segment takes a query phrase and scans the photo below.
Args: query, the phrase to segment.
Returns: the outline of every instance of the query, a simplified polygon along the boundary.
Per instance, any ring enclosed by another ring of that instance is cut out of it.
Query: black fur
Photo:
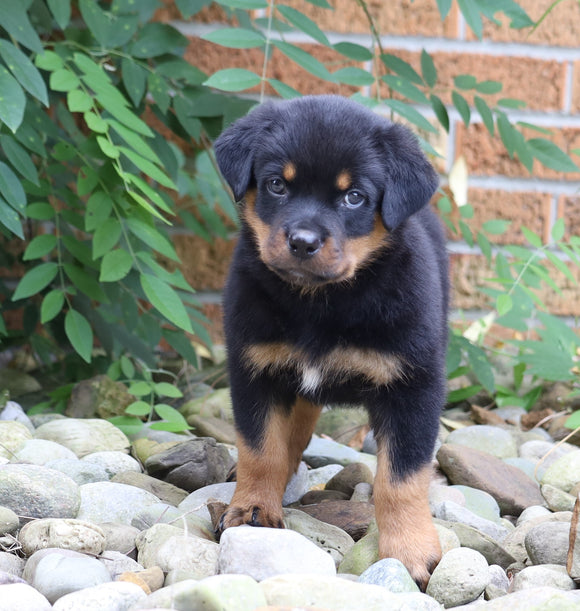
[[[430,461],[438,428],[438,420],[445,397],[445,355],[447,336],[448,274],[444,238],[439,222],[427,205],[437,186],[437,176],[408,129],[394,124],[351,101],[336,96],[318,96],[262,105],[228,128],[215,143],[217,162],[237,201],[255,189],[255,215],[268,227],[279,227],[281,232],[315,235],[322,245],[319,253],[296,258],[291,272],[263,262],[253,229],[243,221],[225,293],[225,326],[236,427],[248,445],[259,449],[267,413],[275,406],[290,409],[302,385],[295,369],[251,375],[243,354],[246,347],[267,342],[283,342],[299,348],[313,363],[336,347],[369,349],[398,356],[405,365],[404,377],[386,386],[373,385],[359,375],[321,381],[315,388],[301,393],[316,404],[365,404],[377,439],[387,440],[394,476],[403,479]],[[325,252],[331,238],[339,245],[371,234],[379,214],[384,224],[389,247],[379,249],[346,280],[322,267],[299,271]],[[345,205],[344,194],[336,185],[336,175],[347,169],[354,189],[367,199],[354,210]],[[281,176],[285,162],[291,162],[297,172],[294,180],[286,182],[284,196],[272,192],[268,181]]]

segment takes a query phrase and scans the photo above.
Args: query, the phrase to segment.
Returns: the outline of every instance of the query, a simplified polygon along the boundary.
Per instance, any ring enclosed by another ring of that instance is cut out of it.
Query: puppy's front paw
[[[276,511],[267,508],[263,505],[257,503],[247,506],[230,505],[226,511],[222,514],[215,531],[218,538],[224,530],[228,528],[245,524],[252,526],[278,528],[284,528],[283,517],[282,510]]]

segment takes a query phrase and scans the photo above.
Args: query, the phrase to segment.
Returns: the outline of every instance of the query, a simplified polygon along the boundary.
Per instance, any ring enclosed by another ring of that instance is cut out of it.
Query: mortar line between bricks
[[[573,97],[573,85],[574,83],[573,79],[574,73],[574,63],[569,60],[566,64],[565,68],[566,70],[564,82],[565,83],[564,92],[563,109],[565,113],[571,113]]]
[[[468,186],[472,187],[490,189],[511,192],[538,192],[550,193],[556,196],[561,195],[578,195],[580,192],[580,181],[562,181],[546,179],[515,177],[508,177],[496,175],[484,176],[474,176],[470,175],[468,178]]]
[[[495,42],[487,40],[478,41],[451,39],[439,37],[429,37],[397,35],[393,36],[381,36],[381,42],[385,48],[395,48],[408,51],[421,51],[424,47],[427,52],[448,52],[478,54],[507,57],[523,57],[544,60],[555,60],[559,62],[580,60],[580,47],[556,47],[540,44],[536,45],[523,43]],[[176,21],[172,21],[171,24],[185,36],[202,36],[211,32],[228,26],[222,23],[204,24]],[[345,33],[325,32],[332,45],[338,42],[351,42],[369,47],[372,41],[370,35]],[[314,40],[301,32],[289,32],[284,34],[284,40],[297,44],[317,44]],[[281,38],[276,32],[272,32],[272,38]]]

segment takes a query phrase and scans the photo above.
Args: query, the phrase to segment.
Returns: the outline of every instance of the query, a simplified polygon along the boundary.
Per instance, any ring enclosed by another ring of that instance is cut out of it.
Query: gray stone
[[[26,394],[40,391],[42,388],[36,379],[30,375],[20,370],[6,367],[0,367],[0,388],[8,391],[10,397],[15,398]]]
[[[440,543],[442,554],[446,554],[449,550],[461,547],[461,544],[458,535],[450,529],[445,527],[440,524],[436,523],[435,527],[437,531]]]
[[[419,588],[404,565],[399,560],[392,558],[385,558],[373,564],[361,574],[358,580],[361,583],[373,584],[381,586],[394,593],[407,592],[419,592]]]
[[[494,413],[502,418],[511,424],[518,425],[522,415],[529,413],[523,408],[518,406],[505,406],[503,407],[499,407],[494,410]]]
[[[86,462],[99,465],[104,468],[109,478],[114,477],[117,473],[131,471],[141,473],[142,471],[140,464],[134,458],[123,452],[117,451],[100,451],[87,454],[81,458],[81,462]]]
[[[227,504],[231,502],[236,486],[236,482],[227,482],[223,483],[206,486],[195,491],[191,494],[179,504],[178,509],[188,511],[203,518],[211,523],[211,517],[207,508],[207,500],[212,499],[217,500]]]
[[[51,611],[53,608],[49,601],[41,594],[31,586],[23,583],[17,583],[13,584],[7,584],[2,586],[2,601],[1,606],[4,611]]]
[[[278,608],[315,608],[327,611],[351,611],[362,608],[366,611],[393,611],[413,609],[417,611],[430,611],[439,610],[440,606],[431,598],[421,593],[395,594],[380,586],[353,582],[331,576],[287,574],[269,578],[259,583],[266,597],[268,605]]]
[[[129,525],[112,522],[99,523],[99,525],[105,536],[105,540],[104,549],[108,551],[116,551],[129,556],[134,550],[136,555],[136,551],[135,540],[140,531],[136,528]]]
[[[465,501],[465,507],[477,515],[488,520],[499,523],[500,515],[500,509],[498,503],[491,495],[486,492],[469,486],[458,485],[454,485],[449,488],[461,492]]]
[[[19,519],[17,514],[9,508],[7,507],[0,506],[0,536],[12,533],[19,528]]]
[[[159,499],[151,493],[141,489],[123,484],[110,482],[97,482],[84,485],[80,487],[81,502],[77,517],[82,520],[98,523],[103,522],[117,522],[125,524],[130,524],[135,515],[141,510],[147,506],[159,503]]]
[[[100,465],[93,463],[87,463],[80,460],[75,456],[74,460],[70,459],[61,459],[49,462],[44,466],[57,470],[71,478],[80,486],[90,483],[109,480],[109,476],[105,468]]]
[[[295,531],[304,536],[326,552],[330,554],[337,566],[341,563],[345,555],[354,545],[353,539],[343,530],[337,527],[318,520],[299,510],[286,508],[284,511],[284,523],[287,528]]]
[[[551,441],[532,440],[522,444],[519,449],[519,454],[522,458],[531,460],[537,467],[536,475],[535,479],[541,480],[545,472],[553,463],[566,454],[577,449],[573,445],[566,443],[558,445]]]
[[[94,609],[99,609],[103,611],[127,611],[136,605],[139,606],[147,597],[146,593],[136,584],[121,581],[119,582],[105,583],[67,594],[58,599],[53,607],[53,611],[74,611]]]
[[[567,573],[565,567],[553,564],[541,565],[526,567],[515,575],[510,589],[514,592],[525,589],[541,587],[553,587],[562,590],[574,590],[576,586],[574,582]]]
[[[547,522],[538,525],[531,529],[525,537],[524,544],[530,561],[535,565],[555,564],[565,566],[566,564],[570,533],[570,524],[565,522]]]
[[[162,608],[167,608],[183,611],[201,610],[206,611],[252,611],[256,609],[266,607],[266,599],[259,585],[250,577],[243,575],[216,575],[199,581],[191,579],[178,581],[172,585],[163,588],[150,595],[145,602],[140,605],[139,609]]]
[[[530,506],[523,511],[518,518],[516,522],[516,526],[518,526],[530,519],[538,517],[543,517],[552,515],[552,512],[548,508],[541,506]]]
[[[501,590],[505,593],[508,591],[510,583],[505,571],[501,566],[497,565],[489,565],[489,572],[490,580],[489,585],[492,585]]]
[[[541,516],[527,520],[517,526],[515,530],[507,536],[503,543],[506,550],[514,557],[516,561],[525,562],[528,556],[525,546],[525,537],[533,528],[540,524],[550,522],[566,522],[569,524],[572,516],[572,512],[559,512],[545,516]]]
[[[372,429],[366,435],[363,441],[362,450],[365,453],[369,454],[376,455],[378,450],[376,441]]]
[[[133,471],[126,471],[115,474],[110,481],[134,486],[150,492],[159,498],[159,500],[172,506],[176,506],[188,496],[187,492],[169,483],[150,476],[144,473]]]
[[[352,495],[350,498],[351,501],[356,502],[371,502],[373,491],[373,485],[365,482],[359,482],[354,488]]]
[[[285,506],[298,502],[303,495],[308,491],[308,469],[305,463],[301,462],[296,473],[293,474],[288,483],[282,501],[282,505]]]
[[[508,465],[510,465],[519,469],[530,478],[533,482],[540,482],[539,476],[536,472],[536,468],[535,464],[531,461],[527,459],[519,457],[509,457],[502,460]]]
[[[35,432],[35,437],[39,439],[46,439],[54,441],[70,449],[80,458],[88,454],[100,451],[119,451],[128,453],[130,443],[127,437],[116,427],[106,420],[65,418],[50,421],[38,427]]]
[[[446,607],[453,607],[474,601],[481,595],[490,581],[490,575],[487,561],[479,552],[466,548],[458,548],[450,551],[444,556],[433,572],[425,592]]]
[[[111,581],[111,577],[105,566],[97,560],[80,554],[72,556],[69,550],[67,555],[60,550],[41,550],[48,553],[40,559],[27,579],[31,585],[47,598],[51,604],[66,594]],[[24,574],[28,572],[26,566]]]
[[[146,569],[134,559],[119,552],[112,550],[107,550],[99,556],[98,560],[106,567],[110,574],[113,581],[116,581],[122,574],[128,572],[137,573]]]
[[[310,489],[325,485],[334,475],[344,468],[342,465],[336,464],[329,464],[321,467],[310,469],[308,472],[308,488]]]
[[[161,568],[164,572],[179,569],[193,572],[199,578],[207,577],[216,574],[216,565],[220,546],[216,543],[197,537],[188,535],[183,529],[167,524],[158,524],[137,535],[136,542],[138,550],[138,562],[146,568],[157,566]]]
[[[541,485],[541,492],[549,507],[553,512],[564,511],[572,511],[576,500],[576,497],[560,489],[548,484]]]
[[[310,466],[315,468],[330,464],[339,464],[343,466],[355,462],[360,462],[366,464],[371,470],[374,475],[376,472],[376,456],[359,452],[347,446],[336,442],[331,439],[321,438],[314,435],[303,454],[303,458]]]
[[[369,527],[369,532],[355,543],[355,544],[345,555],[343,560],[338,568],[338,572],[347,574],[360,575],[374,563],[379,560],[378,539],[378,531],[375,524],[374,528]]]
[[[100,554],[104,550],[105,538],[104,532],[97,525],[73,519],[67,519],[45,518],[27,523],[19,532],[18,539],[22,547],[23,552],[28,556],[41,549],[50,548],[66,549],[94,555]]]
[[[125,384],[113,380],[105,375],[98,375],[92,378],[83,380],[74,385],[66,410],[65,415],[76,418],[94,418],[99,417],[105,419],[115,416],[124,415],[125,408],[135,401],[135,397],[129,393]]]
[[[25,564],[25,560],[14,554],[8,552],[0,551],[0,571],[19,577],[22,576]]]
[[[541,495],[537,484],[517,468],[506,464],[501,460],[489,454],[465,446],[444,443],[436,455],[441,468],[453,484],[467,485],[488,492],[498,502],[502,514],[518,516],[529,505],[544,505],[545,501]]]
[[[518,591],[492,601],[478,601],[465,606],[457,607],[454,611],[573,611],[577,611],[580,607],[580,592],[563,591],[552,587],[534,587],[529,589]]]
[[[26,441],[32,439],[32,434],[26,426],[20,422],[12,421],[0,421],[0,457],[1,457],[11,460],[16,452],[23,446]]]
[[[5,421],[14,421],[19,422],[25,426],[29,431],[34,432],[34,426],[32,422],[21,406],[17,403],[13,401],[7,401],[3,409],[0,410],[0,420]]]
[[[579,529],[580,517],[580,492],[578,492],[571,521],[569,546],[568,550],[566,566],[569,575],[578,583],[580,580],[580,533]]]
[[[246,525],[225,530],[221,537],[217,568],[219,573],[245,574],[259,581],[275,575],[298,572],[319,575],[336,575],[336,570],[334,561],[329,554],[323,551],[305,537],[291,530],[264,528],[258,529]]]
[[[358,463],[352,463],[346,466],[327,482],[325,489],[339,491],[344,493],[351,497],[355,487],[359,483],[373,484],[373,474],[366,464]]]
[[[209,437],[214,438],[217,442],[235,445],[236,439],[236,432],[233,424],[223,419],[212,416],[205,416],[193,415],[188,418],[188,424],[192,426],[196,435],[203,437]]]
[[[131,524],[141,531],[146,530],[157,524],[170,524],[183,530],[187,530],[188,534],[196,536],[215,542],[214,530],[210,521],[195,514],[163,503],[159,503],[145,508],[135,515]]]
[[[57,471],[36,465],[14,464],[0,465],[0,505],[10,508],[21,517],[40,518],[50,517],[75,518],[79,509],[80,501],[79,487],[72,479]]]
[[[542,484],[549,484],[568,493],[576,484],[580,483],[580,449],[567,453],[554,462],[546,470],[542,478]]]
[[[51,461],[62,459],[69,459],[77,460],[76,455],[72,451],[58,443],[49,440],[39,439],[31,439],[26,441],[14,455],[11,462],[41,465],[45,465]]]
[[[461,486],[455,486],[443,485],[433,482],[432,482],[429,488],[429,504],[431,512],[433,515],[437,505],[446,501],[451,501],[461,506],[466,506],[466,501],[465,497],[461,491]]]
[[[445,444],[458,444],[470,447],[470,448],[486,452],[498,458],[514,457],[518,455],[516,443],[513,437],[506,429],[495,426],[487,425],[477,425],[457,429],[449,434],[445,440]]]
[[[435,517],[450,522],[459,522],[475,528],[481,532],[486,534],[495,540],[501,543],[509,533],[507,529],[496,522],[481,517],[472,512],[468,509],[450,501],[446,501],[435,506]]]

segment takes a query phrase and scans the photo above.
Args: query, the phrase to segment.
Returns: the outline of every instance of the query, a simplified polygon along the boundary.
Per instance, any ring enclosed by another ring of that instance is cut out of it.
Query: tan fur
[[[377,386],[386,386],[399,379],[403,378],[405,369],[402,359],[395,355],[386,354],[370,349],[347,347],[339,347],[335,348],[317,360],[310,360],[305,352],[289,344],[278,342],[256,344],[246,347],[244,356],[252,371],[256,374],[266,371],[274,374],[280,371],[290,369],[302,373],[306,367],[318,369],[321,377],[325,382],[342,379],[346,376],[360,375],[368,381]]]
[[[377,470],[374,487],[374,497],[376,517],[379,530],[379,553],[382,558],[391,557],[399,559],[407,568],[414,579],[425,589],[430,576],[441,556],[439,539],[431,517],[428,501],[428,492],[431,475],[431,467],[427,466],[402,481],[395,480],[391,471],[388,447],[384,442],[379,441]]]
[[[335,184],[338,190],[345,191],[351,187],[352,183],[352,178],[350,172],[347,170],[342,170],[338,175],[336,179]]]
[[[295,165],[290,160],[284,165],[282,174],[284,179],[288,182],[295,180],[297,170]]]

